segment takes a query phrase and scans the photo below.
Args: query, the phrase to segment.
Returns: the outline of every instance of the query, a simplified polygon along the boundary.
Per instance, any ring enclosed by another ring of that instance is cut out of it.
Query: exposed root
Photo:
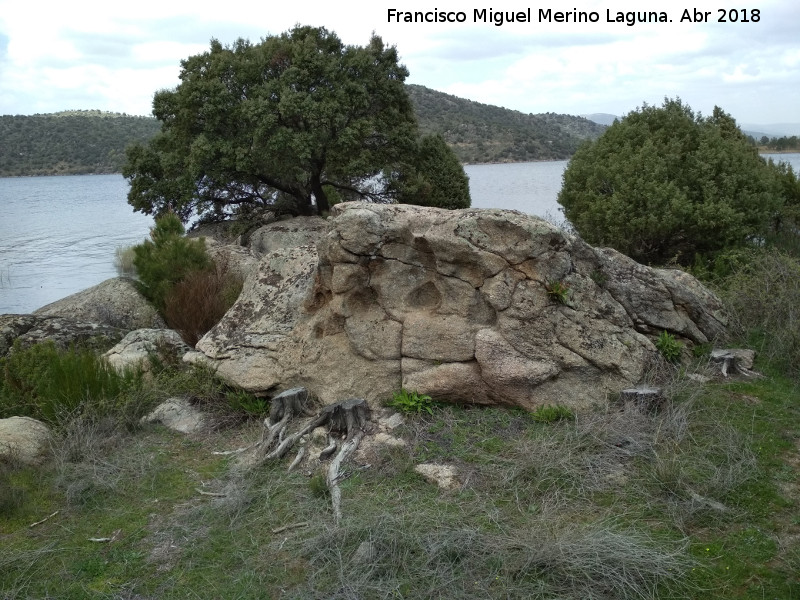
[[[269,418],[265,422],[265,428],[261,441],[256,444],[257,464],[285,456],[297,441],[319,427],[327,426],[328,430],[328,443],[319,456],[321,461],[337,453],[328,468],[326,480],[330,492],[335,522],[339,523],[341,519],[341,491],[338,484],[343,478],[341,472],[342,464],[358,447],[364,435],[370,416],[369,408],[365,400],[360,398],[352,398],[326,406],[304,426],[294,433],[286,435],[289,423],[297,416],[310,416],[308,393],[303,387],[286,391],[273,399]],[[305,456],[306,448],[302,446],[289,467],[290,471],[297,467]],[[339,447],[339,439],[347,440]]]

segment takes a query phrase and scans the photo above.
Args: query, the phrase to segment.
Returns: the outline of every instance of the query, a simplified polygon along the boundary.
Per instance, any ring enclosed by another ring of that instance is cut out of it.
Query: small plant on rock
[[[677,341],[674,336],[663,330],[655,344],[658,350],[667,361],[675,363],[679,361],[684,345]]]
[[[392,399],[388,402],[388,406],[407,413],[415,412],[417,413],[426,412],[433,415],[433,410],[434,402],[430,396],[420,394],[414,391],[409,391],[405,389],[401,389],[400,391],[395,393]]]
[[[547,293],[550,298],[557,303],[566,305],[568,302],[569,290],[570,292],[569,286],[565,283],[561,281],[552,281],[546,284],[546,289]]]

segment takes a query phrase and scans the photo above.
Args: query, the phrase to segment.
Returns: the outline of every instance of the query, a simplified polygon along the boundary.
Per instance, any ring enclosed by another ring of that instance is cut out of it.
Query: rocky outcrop
[[[0,420],[0,460],[15,461],[25,465],[37,465],[43,462],[49,449],[50,429],[43,423],[33,418],[16,416]]]
[[[704,343],[725,333],[721,302],[692,278],[680,272],[646,268],[614,251],[593,248],[540,219],[512,211],[471,209],[451,211],[410,206],[349,203],[334,207],[326,234],[315,244],[278,248],[265,255],[236,303],[221,322],[199,342],[193,359],[211,361],[223,376],[253,392],[271,394],[288,387],[303,386],[327,402],[355,395],[373,399],[387,398],[402,386],[444,400],[466,403],[514,405],[529,408],[545,404],[561,404],[575,408],[604,402],[623,388],[637,384],[656,352],[651,340],[664,329],[688,342]]]
[[[16,340],[24,348],[40,343],[50,341],[60,348],[66,348],[78,344],[90,347],[106,348],[118,342],[125,334],[125,330],[110,326],[78,321],[66,317],[6,314],[0,316],[0,358],[9,352]]]
[[[37,310],[33,314],[39,316],[52,316],[63,317],[83,322],[115,327],[129,331],[142,328],[162,328],[166,326],[154,307],[139,292],[134,281],[128,278],[119,277],[107,280],[97,285],[47,305]]]

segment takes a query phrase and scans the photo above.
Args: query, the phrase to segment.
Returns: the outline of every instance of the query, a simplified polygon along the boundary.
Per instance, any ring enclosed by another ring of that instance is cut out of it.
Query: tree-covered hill
[[[125,160],[125,147],[135,141],[147,141],[160,129],[160,123],[153,118],[89,110],[27,116],[0,116],[0,176],[119,173]]]
[[[499,162],[518,162],[540,160],[565,159],[572,155],[583,141],[599,137],[606,128],[581,117],[551,113],[533,115],[460,98],[417,85],[408,85],[408,90],[414,103],[420,125],[424,133],[440,133],[464,163]]]
[[[407,85],[423,133],[439,133],[454,150],[461,161],[467,163],[498,162],[517,162],[539,160],[564,159],[572,155],[582,141],[599,137],[606,127],[580,117],[551,113],[533,115],[463,99],[417,85]],[[153,118],[89,110],[27,116],[0,116],[0,176],[108,173],[120,172],[125,160],[125,148],[131,143],[148,141],[160,128],[160,122]]]

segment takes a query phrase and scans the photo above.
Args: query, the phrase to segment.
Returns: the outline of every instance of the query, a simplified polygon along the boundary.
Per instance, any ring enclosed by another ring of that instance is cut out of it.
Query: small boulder
[[[171,398],[158,406],[149,414],[141,420],[146,423],[160,423],[172,430],[185,434],[195,433],[207,429],[209,425],[207,416],[192,405],[186,398]]]
[[[42,463],[49,447],[50,429],[43,423],[33,418],[16,416],[0,420],[0,460],[18,461],[26,465],[37,465]]]
[[[455,467],[451,465],[447,465],[431,463],[423,463],[415,466],[415,471],[421,475],[429,482],[435,484],[441,489],[446,490],[455,488],[458,484]]]

